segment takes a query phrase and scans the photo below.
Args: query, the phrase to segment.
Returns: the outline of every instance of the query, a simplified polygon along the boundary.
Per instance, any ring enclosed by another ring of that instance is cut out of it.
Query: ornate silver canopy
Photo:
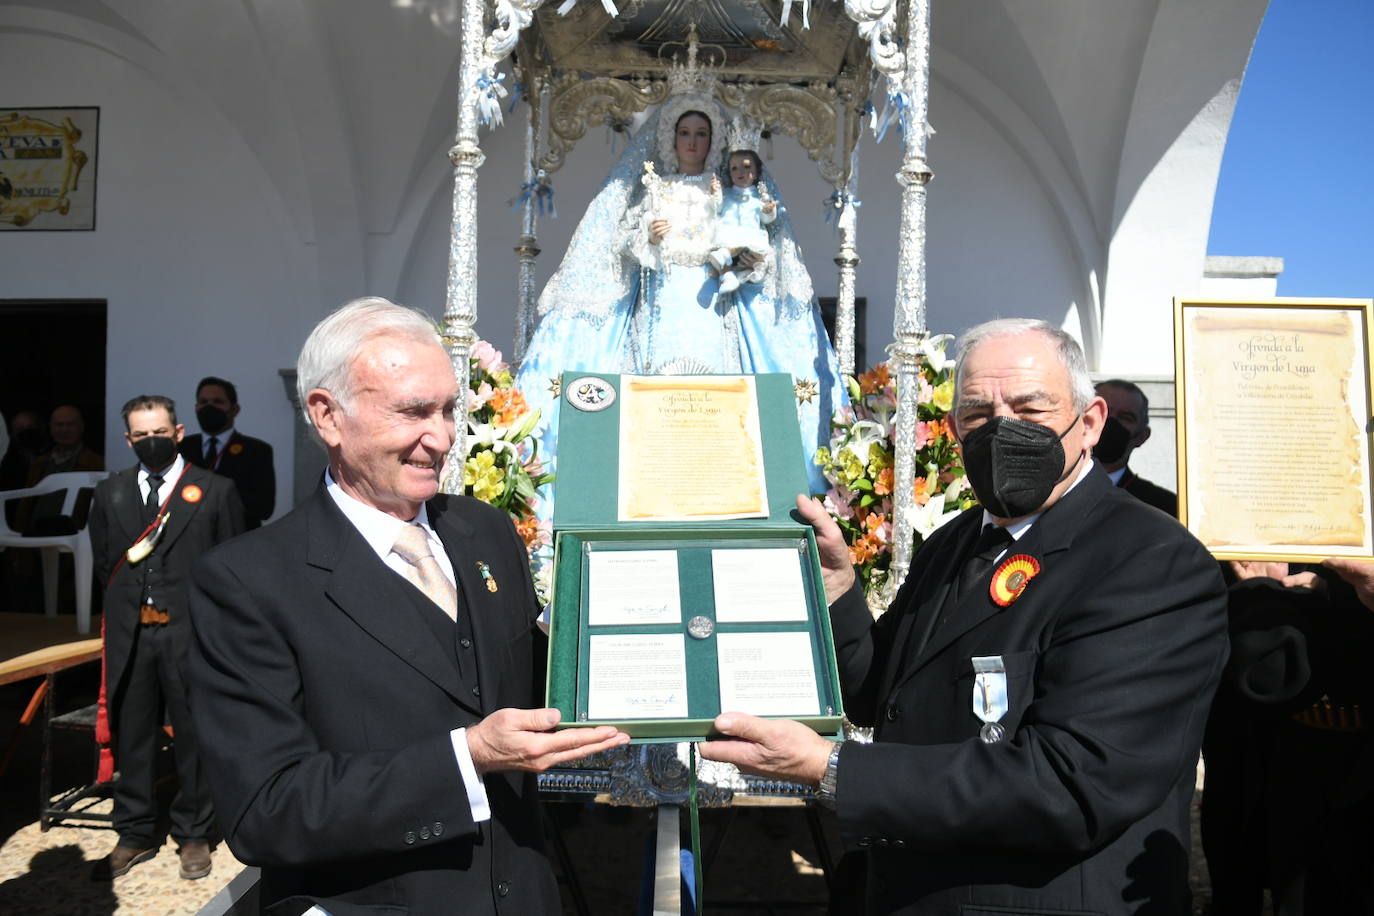
[[[507,95],[503,60],[514,51],[511,67],[527,101],[525,195],[517,251],[520,296],[515,353],[518,360],[533,330],[538,188],[547,188],[567,153],[591,126],[622,123],[668,95],[667,70],[695,31],[704,53],[716,54],[720,73],[717,95],[726,106],[756,118],[768,131],[796,138],[834,189],[840,236],[836,346],[842,372],[854,372],[853,319],[856,209],[851,157],[865,114],[898,124],[905,155],[897,176],[902,198],[892,364],[901,398],[897,414],[893,584],[901,583],[911,560],[917,364],[925,331],[925,199],[931,173],[926,159],[930,0],[575,0],[464,0],[457,140],[450,154],[456,168],[445,335],[462,390],[466,392],[476,304],[476,173],[483,159],[478,139],[478,123],[500,119],[501,99]],[[461,469],[466,454],[465,432],[460,428],[449,468]],[[444,489],[461,490],[461,479],[448,478]]]

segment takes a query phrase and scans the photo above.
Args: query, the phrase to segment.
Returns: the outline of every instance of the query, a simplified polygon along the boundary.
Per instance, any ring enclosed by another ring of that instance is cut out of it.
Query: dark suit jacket
[[[874,745],[845,744],[839,761],[838,814],[845,846],[869,849],[869,905],[872,913],[966,914],[1079,913],[1104,914],[1187,913],[1190,798],[1207,709],[1226,657],[1225,591],[1215,562],[1183,528],[1113,486],[1097,468],[1041,517],[1001,562],[1020,553],[1037,559],[1041,568],[1018,599],[1001,609],[988,596],[990,573],[959,602],[921,651],[916,651],[979,533],[982,509],[970,510],[934,534],[921,549],[891,609],[874,623],[857,588],[838,600],[831,610],[847,713],[856,723],[875,725]],[[973,707],[973,656],[1003,656],[1010,700],[1001,743],[983,744]]]
[[[246,525],[248,529],[258,528],[272,514],[275,504],[275,478],[272,447],[266,441],[242,435],[236,429],[228,443],[221,443],[221,455],[214,468],[206,468],[234,481],[246,511]],[[186,460],[200,467],[207,467],[204,457],[204,441],[200,434],[185,436],[179,449]]]
[[[1178,517],[1177,495],[1170,491],[1136,475],[1127,467],[1117,486],[1144,502],[1176,518]]]
[[[335,916],[353,914],[556,913],[559,894],[543,849],[535,781],[529,774],[499,773],[484,778],[493,818],[475,824],[448,733],[500,708],[539,706],[534,685],[542,673],[543,642],[535,638],[537,610],[524,547],[505,513],[470,498],[440,496],[426,504],[430,521],[446,547],[459,583],[459,614],[469,614],[477,656],[479,695],[461,683],[452,646],[438,642],[422,614],[441,613],[408,582],[386,567],[322,488],[284,518],[209,554],[195,571],[192,599],[196,649],[191,679],[192,710],[220,824],[231,849],[242,862],[261,866],[263,906],[282,901],[280,912],[298,913],[314,900]],[[486,564],[497,590],[486,588],[478,564]]]
[[[97,581],[106,585],[104,606],[107,691],[113,699],[138,629],[143,577],[141,565],[131,567],[122,557],[144,529],[144,500],[139,493],[136,466],[113,473],[96,487],[89,525]],[[243,509],[231,481],[190,465],[172,494],[167,525],[152,557],[143,562],[158,562],[163,572],[163,587],[156,596],[171,616],[170,628],[182,659],[190,643],[190,624],[186,596],[187,577],[194,562],[213,546],[243,531]]]

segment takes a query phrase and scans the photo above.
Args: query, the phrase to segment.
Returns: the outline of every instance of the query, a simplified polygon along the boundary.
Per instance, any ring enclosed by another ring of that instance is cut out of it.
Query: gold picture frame
[[[1179,519],[1219,559],[1318,562],[1329,557],[1374,557],[1374,480],[1371,476],[1371,430],[1374,426],[1370,347],[1374,299],[1312,299],[1208,300],[1179,297],[1174,299]]]
[[[99,134],[99,106],[57,108],[0,108],[0,231],[94,231],[96,220],[96,164]]]

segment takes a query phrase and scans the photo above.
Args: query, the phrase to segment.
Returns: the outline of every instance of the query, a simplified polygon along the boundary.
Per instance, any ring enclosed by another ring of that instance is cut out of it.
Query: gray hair
[[[976,347],[993,338],[1016,336],[1032,332],[1041,334],[1053,344],[1059,359],[1068,374],[1073,407],[1076,412],[1082,412],[1096,395],[1083,351],[1077,341],[1059,327],[1039,319],[1009,318],[988,321],[967,330],[959,340],[956,353],[957,364],[955,378],[956,392],[962,391],[965,364],[968,356]]]
[[[396,304],[382,297],[363,297],[343,305],[317,324],[303,345],[297,364],[297,392],[301,409],[312,432],[314,426],[307,407],[307,394],[316,388],[327,390],[346,412],[351,409],[353,394],[352,363],[366,342],[376,337],[391,336],[423,342],[441,344],[434,320],[424,312]]]

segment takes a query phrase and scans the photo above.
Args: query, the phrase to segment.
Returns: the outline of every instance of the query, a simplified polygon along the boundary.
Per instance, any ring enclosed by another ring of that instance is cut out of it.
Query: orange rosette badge
[[[992,601],[1000,607],[1006,607],[1019,598],[1032,578],[1040,572],[1040,564],[1034,557],[1024,554],[1017,554],[1007,559],[1000,564],[992,578],[989,591]]]
[[[237,455],[242,453],[245,447],[240,443],[234,443],[230,445],[228,450],[230,454]]]
[[[181,492],[181,497],[185,502],[192,503],[199,502],[203,496],[203,491],[198,485],[191,484],[184,487]]]

